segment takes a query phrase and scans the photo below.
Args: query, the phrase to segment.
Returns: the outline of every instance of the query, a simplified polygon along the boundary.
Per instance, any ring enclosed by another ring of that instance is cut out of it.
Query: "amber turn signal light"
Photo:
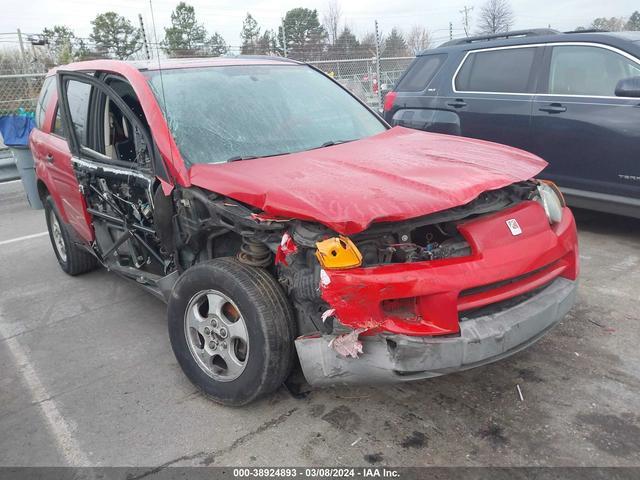
[[[342,236],[330,238],[326,240],[316,243],[316,257],[324,269],[345,269],[359,267],[362,263],[362,256],[355,244],[349,238]]]

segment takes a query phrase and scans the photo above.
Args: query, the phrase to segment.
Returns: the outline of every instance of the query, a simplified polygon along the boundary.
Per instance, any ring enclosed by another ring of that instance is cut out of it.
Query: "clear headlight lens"
[[[538,200],[542,205],[551,224],[558,223],[562,220],[563,208],[566,205],[563,197],[559,189],[554,183],[547,181],[541,181],[537,188],[539,196]]]

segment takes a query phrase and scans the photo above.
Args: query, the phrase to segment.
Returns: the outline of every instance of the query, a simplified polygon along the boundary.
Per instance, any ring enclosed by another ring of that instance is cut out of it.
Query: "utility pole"
[[[285,22],[283,17],[282,20],[282,34],[283,48],[284,56],[286,57],[288,56],[287,51],[286,33],[285,30]]]
[[[380,62],[380,40],[379,29],[377,20],[375,20],[375,29],[376,51],[376,72],[377,84],[378,86],[377,91],[378,103],[379,109],[382,109],[383,103],[381,87]]]
[[[21,54],[23,61],[26,61],[26,56],[23,41],[21,31],[19,27],[17,30],[17,34],[18,38],[19,46],[21,53]]]
[[[149,47],[148,43],[142,15],[139,12],[138,18],[139,16],[140,29],[142,34],[143,42],[144,47],[147,60],[150,60],[151,58]]]
[[[463,15],[463,19],[465,34],[468,38],[469,34],[469,15],[471,11],[473,11],[474,7],[469,7],[465,5],[463,9],[459,12]]]
[[[449,39],[452,40],[453,40],[453,23],[451,22],[449,22]]]

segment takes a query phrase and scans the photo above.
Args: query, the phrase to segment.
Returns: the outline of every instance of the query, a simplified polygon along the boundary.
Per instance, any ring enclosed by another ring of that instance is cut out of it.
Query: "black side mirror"
[[[615,91],[615,95],[619,97],[640,97],[640,76],[626,78],[621,80],[617,83]]]

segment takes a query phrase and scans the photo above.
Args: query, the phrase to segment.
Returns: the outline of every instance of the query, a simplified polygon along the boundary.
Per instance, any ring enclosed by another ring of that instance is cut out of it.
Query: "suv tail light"
[[[384,101],[384,105],[383,107],[385,112],[390,111],[393,106],[395,100],[397,96],[397,92],[393,91],[391,91],[386,94]]]

